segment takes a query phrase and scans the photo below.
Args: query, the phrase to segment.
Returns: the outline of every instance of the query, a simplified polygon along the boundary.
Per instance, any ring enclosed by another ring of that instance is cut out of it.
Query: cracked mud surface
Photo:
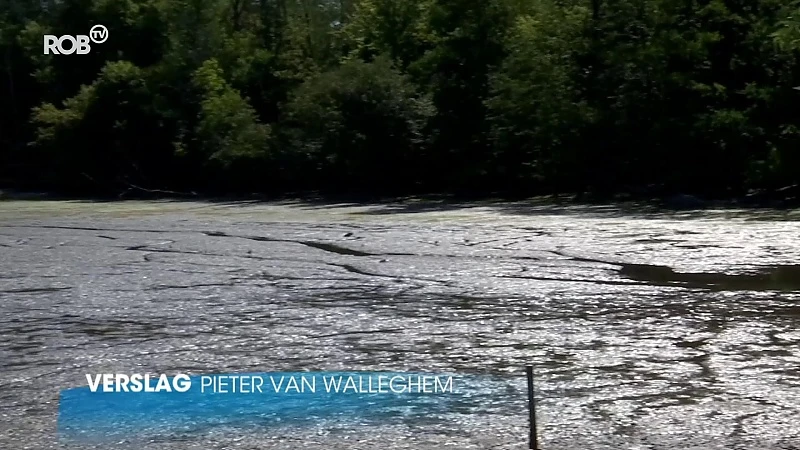
[[[55,431],[59,389],[85,385],[85,373],[211,373],[256,371],[363,370],[450,372],[491,375],[507,382],[508,388],[474,413],[450,418],[446,426],[399,422],[376,428],[320,426],[312,429],[274,429],[245,435],[236,430],[214,429],[193,435],[96,448],[272,448],[357,449],[524,448],[527,426],[522,365],[536,365],[540,442],[547,449],[800,449],[800,221],[800,216],[763,212],[651,213],[600,208],[550,208],[503,204],[466,208],[436,207],[138,202],[108,203],[0,201],[0,448],[59,448]]]

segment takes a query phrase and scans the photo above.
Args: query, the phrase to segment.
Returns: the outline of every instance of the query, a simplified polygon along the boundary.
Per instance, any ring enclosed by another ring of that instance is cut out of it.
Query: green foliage
[[[785,7],[782,11],[782,16],[779,21],[777,29],[771,35],[779,46],[784,49],[789,50],[800,50],[800,3],[794,2]]]
[[[218,162],[227,167],[236,160],[257,158],[263,155],[269,134],[269,128],[258,122],[255,112],[244,98],[224,80],[222,69],[216,60],[212,59],[205,62],[194,74],[192,84],[200,93],[200,112],[195,134],[200,149],[209,161]]]
[[[412,2],[405,0],[363,0],[356,5],[352,20],[345,25],[342,32],[345,45],[354,57],[369,60],[381,54],[389,55],[395,63],[404,68],[421,58],[426,52],[434,47],[434,37],[427,23],[433,4],[431,0]]]
[[[580,163],[576,148],[581,143],[574,138],[592,121],[591,112],[581,94],[578,76],[580,70],[575,57],[587,48],[588,40],[582,35],[589,19],[589,9],[580,5],[564,7],[548,2],[539,2],[532,11],[518,17],[507,38],[508,56],[491,78],[491,97],[487,100],[495,158],[493,165],[496,171],[517,189],[533,188],[537,184],[546,184],[559,177],[567,179]]]
[[[32,119],[37,126],[35,148],[43,152],[45,159],[52,162],[51,170],[59,171],[53,178],[67,186],[90,189],[103,189],[124,185],[132,178],[138,180],[147,178],[147,173],[158,173],[159,167],[165,162],[159,152],[165,148],[160,120],[152,107],[152,101],[143,70],[126,61],[106,63],[94,83],[82,87],[77,95],[65,100],[62,107],[47,103],[33,109]]]
[[[800,4],[794,0],[538,0],[339,0],[97,0],[28,2],[0,0],[0,180],[2,184],[115,193],[133,186],[210,192],[307,189],[409,192],[414,190],[525,193],[570,192],[668,194],[679,192],[728,197],[753,192],[788,192],[784,187],[800,183],[800,48]],[[107,25],[111,38],[87,55],[42,55],[43,34],[84,34],[95,23]]]
[[[420,162],[425,143],[424,128],[433,111],[430,101],[417,93],[406,77],[393,68],[387,58],[379,57],[372,62],[350,61],[334,71],[323,74],[308,81],[293,95],[287,106],[287,121],[291,129],[293,147],[312,161],[323,179],[339,187],[390,188],[399,182],[407,182],[418,177],[414,166]]]

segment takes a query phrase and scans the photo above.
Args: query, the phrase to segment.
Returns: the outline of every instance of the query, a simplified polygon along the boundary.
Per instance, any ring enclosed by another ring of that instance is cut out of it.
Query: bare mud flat
[[[549,207],[506,202],[468,206],[424,203],[375,205],[277,203],[107,202],[0,201],[0,448],[308,449],[523,449],[527,434],[523,365],[536,365],[540,441],[543,449],[800,449],[800,214],[789,212],[714,211],[670,213],[613,207]],[[59,390],[86,385],[85,373],[210,373],[308,370],[449,372],[487,375],[507,381],[508,388],[473,412],[438,420],[365,425],[267,428],[256,433],[219,428],[137,442],[63,444],[56,433]]]

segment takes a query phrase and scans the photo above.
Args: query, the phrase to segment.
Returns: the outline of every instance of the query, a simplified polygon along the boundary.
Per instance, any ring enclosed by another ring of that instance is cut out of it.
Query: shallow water
[[[56,424],[59,390],[86,385],[85,374],[107,372],[198,373],[341,370],[449,372],[492,377],[506,386],[472,409],[435,420],[394,421],[385,425],[321,422],[302,427],[269,427],[254,433],[224,426],[150,438],[147,442],[97,443],[96,448],[331,448],[352,449],[524,448],[527,434],[523,365],[531,363],[536,369],[540,442],[545,449],[800,449],[800,328],[800,215],[780,212],[715,211],[668,213],[621,207],[558,208],[502,203],[468,207],[429,204],[368,206],[343,205],[143,202],[104,203],[4,201],[0,209],[0,448],[59,448]],[[90,443],[71,444],[67,448],[90,448]]]

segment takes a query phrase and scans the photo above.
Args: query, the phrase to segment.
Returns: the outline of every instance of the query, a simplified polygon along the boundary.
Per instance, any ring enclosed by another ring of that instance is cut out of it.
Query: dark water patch
[[[397,279],[395,280],[402,281],[398,279],[400,278],[394,276],[374,273],[359,269],[351,265],[345,264],[330,264],[330,265],[341,268],[351,273],[365,276],[386,278]]]
[[[213,237],[229,237],[252,240],[262,242],[274,242],[295,243],[331,253],[350,256],[376,256],[376,254],[370,253],[348,248],[337,244],[308,241],[301,241],[289,239],[280,239],[260,236],[244,235],[233,235],[218,231],[205,231],[204,234]]]
[[[573,261],[581,262],[602,264],[620,266],[626,265],[625,263],[603,259],[587,257],[588,256],[570,254],[566,252],[561,249],[551,250],[549,252],[553,253],[553,254],[567,258]]]
[[[472,247],[474,246],[487,244],[507,240],[507,238],[501,238],[497,239],[493,239],[481,241],[473,242],[468,239],[464,239],[464,243],[454,243],[457,245],[462,245],[468,247]]]
[[[193,289],[207,287],[228,287],[234,285],[235,281],[224,283],[201,283],[186,285],[159,285],[148,288],[145,290],[151,291],[155,291],[177,289]]]
[[[708,344],[708,341],[704,339],[698,340],[685,340],[677,342],[674,345],[681,348],[697,349],[702,347]]]
[[[169,253],[192,254],[202,254],[208,256],[224,256],[222,255],[214,255],[206,253],[202,253],[198,251],[188,251],[169,249],[159,248],[155,248],[152,246],[146,244],[140,245],[126,247],[123,249],[130,251],[142,251],[158,253]]]
[[[637,283],[623,281],[601,280],[570,278],[539,277],[535,276],[500,275],[499,275],[494,278],[501,278],[525,280],[548,281],[558,282],[581,283],[588,283],[601,285],[624,286],[635,286]]]
[[[6,294],[29,293],[34,293],[53,292],[72,289],[71,287],[45,287],[41,288],[28,288],[18,289],[4,290],[0,290],[0,294]]]
[[[635,264],[623,264],[619,270],[620,274],[630,279],[654,285],[678,286],[716,290],[733,291],[800,291],[800,265],[783,265],[763,267],[754,272],[734,274],[707,272],[678,272],[667,266]]]
[[[644,238],[642,239],[637,239],[632,242],[636,243],[651,244],[666,243],[670,243],[681,242],[683,241],[675,239],[659,238]]]
[[[324,243],[308,241],[297,241],[297,242],[306,246],[314,248],[328,252],[342,255],[353,256],[375,256],[374,254],[352,249],[334,244],[328,243]]]
[[[404,328],[393,328],[389,329],[365,330],[338,333],[334,333],[321,335],[312,336],[317,339],[328,338],[334,337],[334,338],[350,336],[356,335],[373,334],[391,333],[395,333],[404,331]]]

